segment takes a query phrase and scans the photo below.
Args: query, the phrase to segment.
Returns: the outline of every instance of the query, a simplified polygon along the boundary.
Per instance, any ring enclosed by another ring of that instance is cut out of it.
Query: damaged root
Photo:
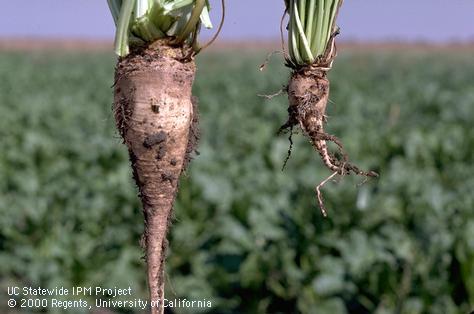
[[[324,164],[333,174],[320,183],[316,188],[316,192],[319,206],[324,216],[327,216],[327,211],[324,205],[321,189],[326,183],[337,175],[343,176],[353,174],[363,176],[366,178],[378,177],[377,173],[373,171],[364,171],[350,163],[348,154],[345,151],[342,143],[339,138],[324,131],[324,125],[327,121],[326,112],[326,107],[328,102],[329,90],[329,82],[326,76],[327,68],[321,68],[309,67],[294,72],[291,78],[288,88],[289,106],[288,111],[288,119],[286,123],[280,127],[278,134],[288,130],[290,131],[290,146],[287,158],[284,163],[285,166],[291,153],[292,143],[291,136],[293,132],[293,128],[298,125],[309,139],[313,147],[319,154]],[[337,146],[337,154],[330,152],[327,144],[331,142]]]

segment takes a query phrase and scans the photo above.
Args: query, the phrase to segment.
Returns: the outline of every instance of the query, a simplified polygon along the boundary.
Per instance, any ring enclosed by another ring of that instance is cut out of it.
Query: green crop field
[[[280,58],[276,56],[262,73],[258,70],[268,51],[214,51],[198,57],[199,70],[194,90],[200,101],[201,138],[199,152],[181,182],[171,235],[166,280],[168,298],[210,299],[213,308],[200,310],[211,313],[342,313],[464,314],[474,309],[474,63],[471,52],[397,51],[341,51],[331,75],[332,89],[327,131],[341,137],[352,160],[363,168],[379,171],[380,178],[358,186],[362,179],[348,176],[325,186],[324,190],[329,217],[324,220],[317,206],[314,186],[330,174],[302,135],[295,135],[293,153],[285,170],[281,170],[288,148],[288,136],[276,136],[276,132],[287,116],[287,103],[285,95],[268,100],[257,95],[277,92],[289,78]],[[115,131],[111,114],[114,56],[106,53],[1,52],[0,57],[0,292],[0,313],[30,313],[24,309],[8,309],[6,289],[10,286],[72,287],[77,286],[131,287],[134,298],[146,298],[145,267],[139,242],[143,227],[143,218],[132,179],[126,151]],[[49,313],[86,313],[90,311],[48,309]],[[197,313],[199,309],[174,308],[173,313]],[[111,310],[122,313],[141,313],[137,310]],[[92,303],[94,298],[82,297]]]

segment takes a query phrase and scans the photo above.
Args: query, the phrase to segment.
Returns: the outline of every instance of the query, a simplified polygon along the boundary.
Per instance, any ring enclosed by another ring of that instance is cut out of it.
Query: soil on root
[[[329,82],[324,71],[303,69],[305,70],[295,71],[292,75],[287,90],[289,100],[288,115],[288,121],[280,127],[279,133],[290,131],[290,147],[286,161],[287,161],[291,153],[292,141],[291,137],[295,126],[299,126],[303,130],[305,135],[309,138],[312,145],[319,154],[324,164],[333,173],[328,178],[319,184],[316,188],[318,203],[324,216],[327,216],[321,191],[322,186],[337,175],[346,175],[355,174],[369,178],[378,176],[378,174],[372,171],[367,172],[360,169],[349,161],[348,155],[345,151],[342,143],[336,136],[326,133],[324,129],[324,125],[327,121],[326,110],[329,94]],[[333,143],[337,146],[337,154],[330,151],[328,145],[329,141]]]
[[[197,136],[196,128],[197,118],[194,113],[197,109],[197,102],[192,100],[191,92],[195,73],[195,66],[193,60],[185,60],[186,54],[181,49],[169,46],[167,42],[159,41],[148,46],[136,49],[124,58],[120,58],[116,68],[114,109],[116,124],[119,132],[128,148],[135,181],[139,191],[139,196],[142,202],[145,221],[145,228],[141,243],[145,250],[148,269],[148,278],[151,300],[162,300],[164,293],[164,263],[167,247],[166,235],[171,222],[173,205],[178,188],[178,180],[189,160],[189,156],[194,149]],[[152,313],[158,313],[163,309],[152,309]]]
[[[189,130],[188,142],[186,150],[186,155],[184,161],[183,167],[183,171],[185,171],[194,157],[194,154],[199,155],[199,153],[197,150],[197,146],[199,142],[200,136],[201,135],[199,127],[199,102],[198,98],[193,96],[191,99],[192,103],[193,111],[193,115]],[[174,160],[170,163],[173,164]]]

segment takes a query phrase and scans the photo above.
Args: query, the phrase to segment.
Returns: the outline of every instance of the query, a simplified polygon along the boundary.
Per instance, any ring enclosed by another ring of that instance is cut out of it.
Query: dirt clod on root
[[[143,143],[144,147],[151,149],[154,146],[158,144],[160,144],[166,141],[167,137],[167,135],[165,132],[161,131],[160,132],[152,134],[146,137]]]

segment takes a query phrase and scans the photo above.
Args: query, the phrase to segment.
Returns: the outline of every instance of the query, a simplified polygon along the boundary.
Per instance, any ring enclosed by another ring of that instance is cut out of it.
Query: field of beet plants
[[[285,95],[269,100],[256,94],[273,94],[287,82],[288,72],[276,56],[263,73],[258,70],[268,51],[249,49],[239,53],[225,50],[206,53],[198,58],[198,76],[194,89],[200,100],[201,137],[199,152],[181,182],[170,239],[166,280],[167,298],[207,299],[213,301],[208,313],[352,313],[461,314],[474,310],[474,64],[471,51],[391,50],[341,50],[331,75],[332,90],[327,131],[341,137],[352,160],[362,168],[376,170],[381,177],[357,187],[362,178],[346,177],[325,186],[324,192],[329,218],[323,218],[316,202],[314,186],[330,174],[302,135],[295,135],[293,153],[283,173],[281,169],[290,143],[285,135],[277,137],[276,132],[287,116]],[[0,54],[0,293],[0,313],[20,313],[6,307],[8,297],[4,290],[9,286],[80,286],[131,287],[135,298],[147,298],[143,254],[138,242],[143,229],[143,219],[131,176],[127,153],[116,133],[111,112],[114,56],[106,53],[4,52]],[[174,308],[173,313],[196,313],[197,309]],[[142,313],[131,309],[119,313]]]

